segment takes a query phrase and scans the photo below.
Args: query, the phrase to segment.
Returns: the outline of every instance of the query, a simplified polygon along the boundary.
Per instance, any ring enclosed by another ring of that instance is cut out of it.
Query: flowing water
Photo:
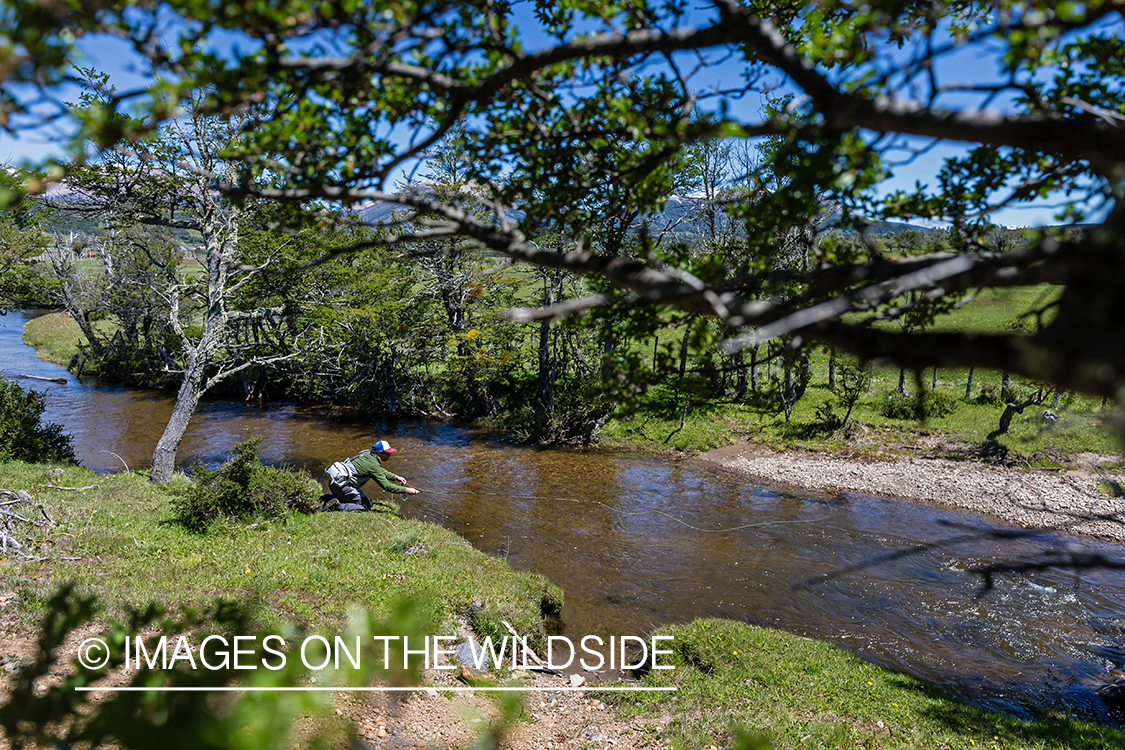
[[[515,568],[544,574],[565,590],[564,635],[642,635],[654,626],[707,616],[738,619],[832,641],[873,661],[923,677],[974,703],[1022,715],[1037,707],[1071,707],[1106,722],[1118,722],[1092,691],[1097,679],[1125,663],[1125,574],[1109,571],[1074,576],[1057,572],[1007,577],[984,597],[970,568],[985,561],[1017,558],[1077,540],[1048,534],[1037,540],[976,542],[936,547],[812,584],[809,580],[901,550],[992,527],[995,520],[914,503],[859,496],[800,495],[763,485],[701,461],[511,446],[453,425],[408,421],[353,424],[326,421],[318,411],[281,403],[262,408],[212,399],[201,406],[180,449],[180,464],[221,462],[235,443],[262,434],[262,460],[305,466],[318,474],[329,463],[387,437],[400,450],[389,465],[424,493],[401,501],[404,513],[454,529],[483,551],[505,556]],[[99,472],[145,467],[172,406],[163,394],[77,381],[62,368],[39,361],[19,337],[30,312],[0,317],[0,346],[4,374],[68,378],[66,385],[22,379],[20,384],[47,392],[47,420],[61,423],[73,435],[81,462]],[[1125,546],[1093,543],[1094,549],[1125,560]]]

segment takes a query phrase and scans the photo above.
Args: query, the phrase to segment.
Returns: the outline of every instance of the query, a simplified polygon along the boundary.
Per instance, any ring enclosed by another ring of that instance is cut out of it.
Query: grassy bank
[[[23,339],[25,343],[35,348],[38,356],[42,359],[69,368],[79,354],[79,347],[87,342],[78,326],[69,316],[62,312],[51,312],[31,320],[25,325]]]
[[[542,636],[544,610],[555,611],[561,606],[561,591],[539,576],[514,572],[505,562],[476,551],[462,537],[431,524],[403,519],[389,513],[295,515],[280,521],[218,525],[205,534],[191,533],[173,520],[169,487],[153,487],[143,475],[130,473],[96,476],[84,468],[68,467],[57,477],[46,466],[12,463],[0,466],[0,488],[30,491],[58,525],[35,541],[37,553],[48,558],[40,562],[19,562],[0,557],[0,575],[7,589],[19,597],[21,625],[30,628],[41,618],[46,599],[60,582],[75,582],[81,592],[96,594],[110,616],[119,615],[125,605],[158,602],[172,608],[206,605],[219,596],[255,603],[260,627],[271,628],[290,623],[310,629],[340,629],[352,604],[363,606],[377,616],[386,616],[401,600],[418,602],[433,633],[456,633],[456,616],[472,610],[474,626],[486,634],[503,631],[502,618],[532,636]],[[93,484],[99,487],[81,492],[43,486],[81,487]]]
[[[675,720],[671,729],[673,745],[692,748],[725,747],[759,748],[754,739],[765,740],[778,750],[793,748],[909,748],[914,750],[948,748],[1105,748],[1125,747],[1125,732],[1056,714],[1031,722],[980,710],[951,698],[922,680],[881,668],[828,644],[803,638],[785,632],[721,620],[699,620],[687,625],[661,628],[658,633],[675,637],[673,657],[662,657],[675,669],[649,672],[647,686],[675,686]],[[613,698],[627,711],[642,715],[666,710],[670,701],[666,694],[652,693]]]
[[[1061,466],[1078,454],[1088,452],[1107,454],[1119,452],[1121,443],[1108,426],[1114,405],[1103,408],[1100,399],[1063,395],[1054,410],[1059,420],[1046,425],[1040,417],[1052,406],[1052,397],[1014,417],[1007,434],[996,433],[1004,405],[987,399],[978,400],[982,386],[986,393],[999,392],[1000,374],[974,372],[973,398],[964,399],[965,373],[939,371],[937,391],[946,395],[954,411],[924,420],[886,416],[881,405],[897,389],[898,370],[876,369],[869,389],[855,406],[846,430],[826,417],[828,412],[840,419],[846,413],[838,391],[827,387],[827,356],[813,355],[810,386],[788,418],[764,398],[749,397],[745,402],[723,397],[686,411],[666,393],[656,388],[634,413],[611,420],[597,436],[600,446],[648,450],[702,451],[746,440],[781,450],[797,447],[831,451],[844,449],[875,458],[929,445],[952,456],[1042,467]],[[926,371],[926,388],[930,387],[930,371]],[[908,374],[908,391],[915,391]]]
[[[1042,388],[1043,401],[1014,416],[1007,434],[996,433],[1005,405],[1001,402],[1002,373],[982,370],[950,369],[926,370],[919,374],[923,390],[935,393],[949,411],[923,420],[886,414],[888,399],[898,392],[900,372],[897,368],[874,367],[870,381],[855,405],[846,428],[839,426],[847,411],[839,386],[829,388],[830,353],[816,348],[810,352],[808,389],[787,418],[776,395],[779,366],[762,362],[757,367],[759,389],[740,401],[718,394],[704,406],[684,408],[684,399],[671,388],[652,388],[633,413],[610,421],[599,435],[601,444],[617,447],[703,451],[745,439],[779,449],[802,447],[814,450],[848,450],[878,457],[923,445],[958,456],[1044,467],[1061,465],[1080,452],[1117,453],[1121,445],[1108,425],[1114,404],[1103,405],[1102,399],[1065,393],[1054,394],[1051,384],[1034,384],[1012,377],[1013,396],[1019,401]],[[1027,310],[1042,307],[1058,294],[1058,287],[992,291],[937,319],[927,331],[1001,333],[1025,328],[1030,324],[1021,315]],[[905,373],[905,389],[912,396],[919,391],[914,372]],[[1046,424],[1041,417],[1047,409],[1057,413],[1057,422]]]

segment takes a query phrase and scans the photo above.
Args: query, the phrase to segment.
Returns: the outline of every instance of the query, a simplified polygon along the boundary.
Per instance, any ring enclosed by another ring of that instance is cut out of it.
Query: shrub
[[[43,392],[26,391],[8,379],[0,378],[0,461],[19,460],[30,462],[56,462],[77,463],[71,437],[63,433],[60,425],[53,423],[42,423],[41,418],[45,405]]]
[[[951,413],[955,410],[957,402],[955,398],[946,393],[925,391],[922,396],[921,402],[913,396],[892,392],[885,395],[880,404],[880,412],[883,416],[894,419],[916,419],[935,418],[945,416]]]
[[[980,405],[992,405],[1000,403],[1000,390],[996,385],[990,384],[983,384],[976,395],[971,400],[971,402]]]
[[[193,465],[194,482],[175,496],[174,503],[177,519],[188,528],[202,532],[220,518],[239,520],[282,517],[293,511],[311,513],[319,504],[320,486],[306,474],[297,470],[263,465],[257,458],[257,449],[262,439],[258,437],[234,446],[232,457],[217,469],[210,469],[200,464]]]

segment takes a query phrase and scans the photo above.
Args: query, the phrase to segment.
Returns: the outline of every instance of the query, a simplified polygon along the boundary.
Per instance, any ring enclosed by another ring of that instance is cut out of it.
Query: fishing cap
[[[374,443],[373,447],[373,451],[377,452],[388,453],[394,453],[395,449],[391,447],[389,443],[385,440],[381,440]]]

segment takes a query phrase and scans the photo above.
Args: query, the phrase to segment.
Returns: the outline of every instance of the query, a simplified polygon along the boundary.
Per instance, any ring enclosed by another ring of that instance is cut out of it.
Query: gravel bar
[[[779,452],[757,445],[744,443],[702,453],[701,458],[778,486],[830,494],[851,493],[906,499],[957,508],[995,517],[1018,527],[1057,530],[1125,543],[1125,497],[1110,497],[1098,488],[1102,483],[1094,469],[1097,464],[1119,458],[1086,454],[1077,458],[1076,467],[1069,470],[1026,470],[990,465],[976,461],[907,455],[890,460],[862,458],[797,450]]]

